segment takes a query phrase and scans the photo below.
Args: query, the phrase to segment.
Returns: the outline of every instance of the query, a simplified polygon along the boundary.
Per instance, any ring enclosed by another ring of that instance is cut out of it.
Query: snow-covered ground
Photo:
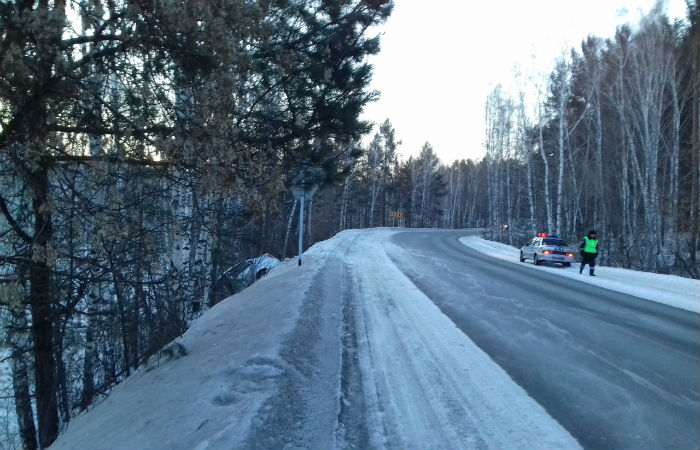
[[[530,259],[523,263],[519,263],[519,249],[505,244],[487,240],[474,236],[466,236],[459,239],[463,244],[490,256],[518,264],[531,266],[533,270],[542,270],[565,277],[569,277],[608,289],[695,312],[700,312],[700,280],[686,278],[670,275],[664,275],[597,265],[595,271],[596,277],[589,277],[587,266],[582,274],[579,274],[579,263],[575,263],[572,267],[566,268],[556,265],[552,267],[542,266],[535,266]]]
[[[580,448],[577,441],[495,363],[464,334],[392,262],[385,250],[386,240],[397,231],[389,229],[347,230],[308,249],[300,268],[295,260],[287,260],[266,277],[208,311],[178,340],[185,352],[160,355],[113,390],[110,395],[71,422],[51,448],[446,448]],[[588,280],[614,290],[621,286],[616,275],[633,277],[637,287],[646,282],[665,294],[651,299],[680,305],[698,303],[698,281],[601,268],[599,277]],[[516,250],[475,238],[466,238],[465,244],[509,259]],[[579,277],[578,272],[557,270],[561,274]]]

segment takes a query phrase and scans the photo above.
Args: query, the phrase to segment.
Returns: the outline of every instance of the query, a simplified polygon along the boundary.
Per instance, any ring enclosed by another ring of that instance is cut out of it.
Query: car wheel
[[[535,265],[541,265],[543,261],[538,259],[538,257],[536,253],[534,253],[533,256],[533,260]]]
[[[525,258],[523,253],[521,250],[520,255],[519,259],[520,261],[521,262],[525,262]]]
[[[566,267],[570,267],[571,265],[571,263],[570,262],[567,262],[563,263],[563,266]]]
[[[261,278],[267,274],[267,269],[264,268],[262,269],[256,273],[256,280],[260,279]]]

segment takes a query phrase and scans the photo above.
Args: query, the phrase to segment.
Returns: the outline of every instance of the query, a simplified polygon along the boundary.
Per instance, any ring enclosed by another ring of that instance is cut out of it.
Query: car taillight
[[[552,252],[549,250],[545,250],[544,249],[543,254],[549,254]]]
[[[568,253],[567,256],[572,257],[574,257],[574,253]]]

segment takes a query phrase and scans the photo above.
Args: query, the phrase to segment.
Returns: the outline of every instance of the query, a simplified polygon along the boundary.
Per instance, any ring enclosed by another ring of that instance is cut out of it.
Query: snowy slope
[[[188,354],[155,360],[115,388],[108,397],[71,422],[51,448],[397,448],[578,448],[579,444],[437,308],[390,260],[383,246],[394,231],[387,229],[347,230],[307,250],[302,267],[290,259],[249,288],[209,309],[179,341]],[[469,245],[491,245],[470,239]]]

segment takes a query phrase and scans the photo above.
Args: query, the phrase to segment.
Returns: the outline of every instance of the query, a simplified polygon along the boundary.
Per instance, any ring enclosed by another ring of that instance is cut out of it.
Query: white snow
[[[588,275],[588,265],[584,270],[583,274],[579,274],[579,263],[574,263],[570,268],[564,268],[557,265],[552,267],[542,266],[535,266],[530,259],[523,263],[519,263],[519,249],[502,243],[486,240],[476,236],[466,236],[459,239],[464,245],[496,258],[531,267],[534,270],[543,270],[551,273],[589,283],[608,289],[698,313],[700,309],[700,280],[691,279],[672,275],[664,275],[596,265],[594,278]]]
[[[390,229],[347,230],[308,249],[299,268],[295,259],[285,261],[264,278],[206,312],[178,341],[188,352],[183,357],[160,355],[112,390],[110,395],[70,422],[51,448],[317,448],[580,448],[576,440],[444,315],[392,262],[385,252],[386,241],[395,231]],[[689,304],[698,302],[698,281],[605,268],[599,268],[600,277],[588,281],[616,290],[632,280],[642,292],[642,285],[654,285],[653,300]],[[517,250],[474,238],[464,238],[465,244],[498,257],[517,259]]]

